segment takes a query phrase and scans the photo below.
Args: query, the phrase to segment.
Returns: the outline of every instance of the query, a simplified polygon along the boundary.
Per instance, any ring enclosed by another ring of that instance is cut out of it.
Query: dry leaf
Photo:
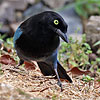
[[[72,74],[81,75],[85,74],[86,75],[92,72],[88,71],[85,71],[81,70],[77,67],[73,67],[73,68],[66,72],[71,72]]]
[[[28,70],[35,70],[36,69],[36,65],[34,63],[30,63],[25,61],[24,64],[26,65],[24,67]]]
[[[9,64],[13,66],[17,65],[16,64],[16,61],[9,55],[4,54],[4,56],[3,54],[0,58],[0,63],[8,65]]]

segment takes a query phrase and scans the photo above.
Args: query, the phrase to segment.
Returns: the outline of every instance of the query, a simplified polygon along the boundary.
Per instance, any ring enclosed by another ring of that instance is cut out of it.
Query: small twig
[[[46,88],[40,90],[40,92],[42,92],[48,89],[50,87],[46,87]]]
[[[20,71],[13,69],[8,68],[6,69],[1,69],[4,71],[5,70],[9,70],[11,72],[15,72],[20,74],[21,75],[25,76],[25,74],[21,71]]]

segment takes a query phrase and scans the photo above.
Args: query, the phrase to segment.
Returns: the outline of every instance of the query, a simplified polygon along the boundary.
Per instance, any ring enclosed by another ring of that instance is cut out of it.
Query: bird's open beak
[[[63,33],[60,29],[57,29],[56,32],[64,41],[68,43],[69,41],[67,35]]]

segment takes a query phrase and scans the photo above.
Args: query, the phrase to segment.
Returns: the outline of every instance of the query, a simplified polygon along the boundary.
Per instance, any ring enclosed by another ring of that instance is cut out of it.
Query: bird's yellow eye
[[[59,24],[59,21],[58,20],[54,20],[54,24],[57,25]]]

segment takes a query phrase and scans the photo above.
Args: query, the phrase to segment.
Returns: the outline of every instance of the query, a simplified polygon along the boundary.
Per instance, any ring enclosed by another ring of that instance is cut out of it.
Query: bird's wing
[[[53,66],[50,65],[44,62],[37,62],[40,69],[43,75],[48,76],[52,75],[56,75],[54,70]],[[66,71],[61,65],[58,60],[57,63],[57,70],[60,78],[62,79],[66,79],[71,83],[72,82],[71,78],[67,75]]]

